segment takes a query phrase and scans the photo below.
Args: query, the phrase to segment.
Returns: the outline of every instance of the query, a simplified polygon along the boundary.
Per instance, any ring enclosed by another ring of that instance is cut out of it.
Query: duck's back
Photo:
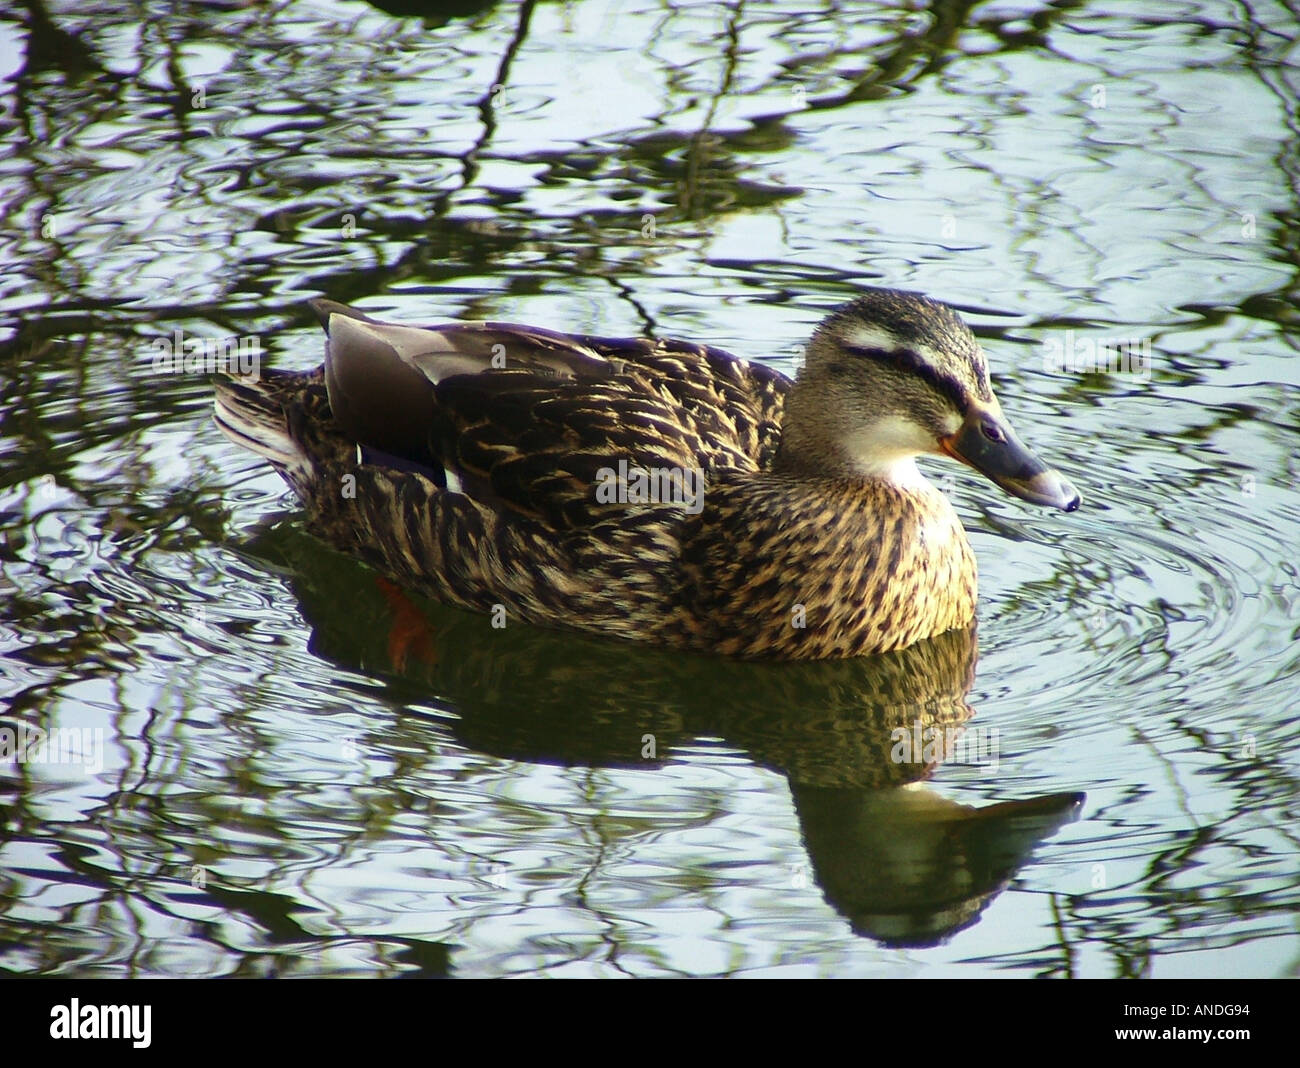
[[[487,504],[567,530],[619,517],[619,509],[607,507],[595,493],[602,471],[621,468],[710,472],[727,467],[758,471],[770,465],[779,441],[782,404],[791,382],[772,368],[742,360],[716,348],[668,339],[626,339],[564,334],[512,324],[473,323],[417,328],[370,322],[341,305],[317,301],[317,309],[329,333],[325,375],[333,419],[343,434],[367,447],[371,461],[423,469],[436,483]]]

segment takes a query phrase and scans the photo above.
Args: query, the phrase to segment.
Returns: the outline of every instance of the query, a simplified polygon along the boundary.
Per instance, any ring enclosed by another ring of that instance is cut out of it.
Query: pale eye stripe
[[[856,326],[843,338],[847,347],[889,352],[904,346],[899,337],[890,331],[882,327]]]

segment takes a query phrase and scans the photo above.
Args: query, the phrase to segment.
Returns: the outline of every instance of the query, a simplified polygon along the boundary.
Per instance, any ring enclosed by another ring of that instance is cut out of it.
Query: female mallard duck
[[[493,322],[420,327],[382,323],[336,302],[312,302],[327,334],[325,365],[306,373],[273,372],[218,384],[215,419],[226,435],[268,459],[303,500],[313,528],[336,546],[365,558],[397,583],[504,622],[518,620],[737,656],[794,659],[840,658],[889,651],[974,621],[977,569],[963,529],[949,501],[919,473],[915,456],[940,452],[967,463],[1018,498],[1073,511],[1080,495],[1018,442],[991,390],[985,359],[973,334],[949,307],[917,294],[875,288],[834,312],[816,330],[797,380],[708,346],[673,340],[610,339]]]

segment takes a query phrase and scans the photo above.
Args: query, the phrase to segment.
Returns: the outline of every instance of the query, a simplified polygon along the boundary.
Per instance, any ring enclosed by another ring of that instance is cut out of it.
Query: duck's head
[[[905,486],[920,480],[914,457],[924,454],[944,454],[970,465],[1009,493],[1032,503],[1073,511],[1080,505],[1080,495],[1067,480],[1043,463],[1019,441],[992,391],[985,358],[973,333],[949,307],[916,293],[874,288],[831,314],[815,331],[795,388],[788,397],[778,468],[823,476],[864,476]]]

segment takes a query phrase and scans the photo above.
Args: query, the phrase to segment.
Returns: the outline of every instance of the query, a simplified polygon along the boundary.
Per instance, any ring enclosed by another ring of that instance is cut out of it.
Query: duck
[[[332,300],[310,302],[325,333],[325,362],[308,371],[264,370],[216,382],[214,420],[225,436],[268,461],[302,502],[309,529],[335,548],[363,560],[401,589],[485,615],[494,629],[522,622],[740,659],[827,660],[886,653],[976,622],[977,569],[966,533],[948,497],[921,474],[916,458],[935,454],[966,464],[1017,499],[1071,513],[1081,505],[1079,491],[1020,442],[993,392],[986,357],[970,328],[950,306],[915,292],[870,287],[831,312],[815,329],[796,377],[706,344],[664,337],[602,337],[501,322],[389,323]]]

